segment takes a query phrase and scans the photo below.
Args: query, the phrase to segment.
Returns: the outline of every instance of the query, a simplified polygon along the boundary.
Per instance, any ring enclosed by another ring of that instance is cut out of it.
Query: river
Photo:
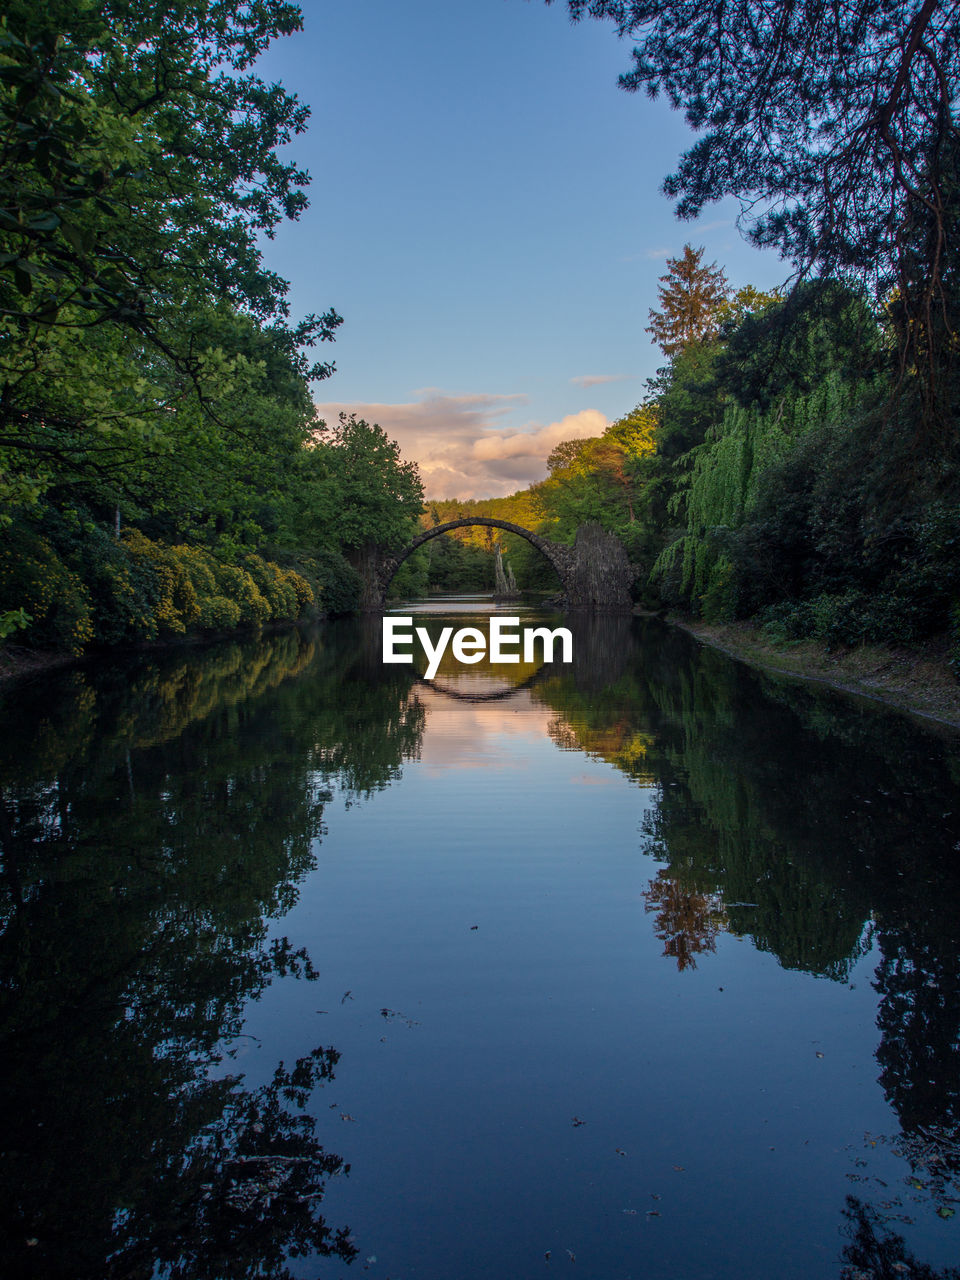
[[[386,1280],[771,1280],[945,1277],[960,1255],[960,736],[816,686],[762,676],[653,619],[575,619],[572,664],[462,667],[446,657],[435,681],[380,661],[380,623],[351,620],[229,643],[107,659],[15,683],[0,698],[2,1052],[0,1056],[0,1273],[46,1280],[201,1280],[368,1275]],[[470,625],[495,607],[486,599],[414,602],[418,625]]]

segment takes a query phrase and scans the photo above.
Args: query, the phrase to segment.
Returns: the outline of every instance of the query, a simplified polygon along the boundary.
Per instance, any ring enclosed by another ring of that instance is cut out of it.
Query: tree
[[[639,407],[613,423],[598,437],[560,442],[548,457],[549,477],[531,490],[535,500],[534,514],[537,521],[545,521],[544,531],[563,541],[572,541],[581,524],[595,521],[624,540],[630,551],[637,534],[635,504],[638,474],[654,452],[657,423],[655,414],[648,405]]]
[[[660,278],[659,295],[661,311],[651,309],[649,313],[651,323],[647,328],[667,356],[674,356],[693,343],[702,342],[716,335],[722,315],[722,308],[729,294],[725,273],[714,264],[703,266],[704,248],[696,250],[687,243],[681,258],[667,259],[667,273]]]
[[[186,475],[247,474],[270,437],[270,422],[289,414],[265,412],[245,461],[214,459],[203,447],[250,443],[250,392],[261,404],[279,386],[302,430],[313,415],[304,382],[329,375],[333,366],[309,361],[305,352],[317,341],[331,340],[340,319],[334,311],[290,325],[286,282],[263,266],[258,239],[304,209],[307,174],[279,156],[279,149],[306,126],[307,109],[278,85],[268,86],[249,69],[273,38],[299,28],[300,9],[281,0],[111,0],[94,6],[81,0],[10,0],[0,30],[0,473],[0,503],[28,507],[50,488],[92,486],[102,493],[141,500],[151,478],[177,493]],[[156,474],[171,457],[178,459],[174,476]]]
[[[943,275],[949,244],[947,231],[958,129],[954,103],[960,63],[960,8],[937,0],[859,0],[841,6],[826,0],[792,0],[776,5],[750,0],[707,6],[693,0],[568,0],[571,16],[613,19],[619,34],[634,39],[633,69],[621,77],[622,88],[665,95],[701,136],[664,183],[665,193],[678,199],[678,216],[693,219],[709,203],[732,195],[739,200],[748,235],[757,245],[775,245],[805,273],[815,270],[870,279],[881,299],[898,286],[916,326],[929,327],[937,303],[944,305]],[[922,245],[923,262],[906,265],[907,228],[922,213],[933,224]],[[923,374],[937,364],[906,346],[903,358]],[[941,351],[955,344],[956,324],[951,324]]]
[[[286,315],[286,282],[263,268],[256,236],[271,235],[281,218],[297,218],[306,206],[307,173],[280,158],[277,150],[305,128],[309,110],[276,84],[268,86],[249,68],[274,38],[301,28],[300,8],[283,0],[158,0],[112,0],[93,6],[80,0],[9,0],[0,37],[0,222],[6,251],[0,265],[6,284],[0,314],[50,325],[112,320],[156,336],[161,313],[181,304],[187,287],[211,299],[228,293],[261,316]],[[78,308],[80,315],[64,316],[65,307]]]
[[[417,518],[423,508],[423,490],[416,464],[402,460],[398,445],[379,426],[341,412],[338,423],[332,428],[322,424],[312,444],[302,451],[287,494],[288,518],[292,538],[302,547],[310,545],[336,546],[349,553],[371,545],[398,550],[417,533]]]

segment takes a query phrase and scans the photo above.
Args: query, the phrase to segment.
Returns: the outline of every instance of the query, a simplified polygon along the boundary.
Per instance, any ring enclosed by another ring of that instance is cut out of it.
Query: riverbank
[[[903,711],[960,729],[960,685],[949,663],[949,650],[946,641],[930,643],[914,650],[867,645],[851,649],[829,651],[815,640],[774,643],[760,629],[749,623],[710,624],[671,615],[665,620],[734,658],[774,674],[826,684],[842,691],[874,699]]]

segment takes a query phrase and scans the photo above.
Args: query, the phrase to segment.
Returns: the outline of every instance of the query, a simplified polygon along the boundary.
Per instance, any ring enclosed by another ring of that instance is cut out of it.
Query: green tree
[[[313,343],[331,339],[340,320],[333,311],[290,325],[285,282],[263,266],[258,240],[304,208],[307,175],[278,151],[306,126],[307,109],[278,85],[267,86],[250,67],[273,38],[299,28],[299,8],[276,0],[114,1],[93,7],[82,0],[10,0],[0,32],[0,473],[0,504],[26,506],[59,487],[86,490],[90,499],[150,505],[161,490],[187,491],[187,510],[205,506],[194,496],[231,476],[264,484],[273,437],[288,449],[290,416],[274,400],[294,399],[294,428],[302,430],[312,413],[303,383],[332,371],[306,355]],[[224,518],[230,507],[218,497],[212,504]]]
[[[694,249],[687,243],[681,257],[667,260],[667,272],[661,277],[658,290],[661,310],[651,309],[649,313],[651,323],[647,328],[667,356],[674,356],[694,343],[708,341],[717,333],[729,291],[725,273],[714,264],[703,265],[704,248]]]
[[[291,535],[299,546],[317,545],[332,546],[351,552],[373,545],[396,550],[416,534],[416,521],[423,507],[423,489],[415,463],[403,461],[397,443],[391,440],[380,426],[342,413],[337,424],[328,427],[323,423],[308,446],[301,451],[287,491],[287,509]]]

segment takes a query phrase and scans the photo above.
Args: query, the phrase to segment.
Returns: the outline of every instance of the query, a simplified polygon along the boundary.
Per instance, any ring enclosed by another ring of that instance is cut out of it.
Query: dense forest
[[[292,320],[285,282],[265,265],[260,247],[283,218],[297,218],[306,205],[307,175],[279,153],[307,125],[307,107],[250,69],[271,40],[301,27],[299,8],[276,0],[235,4],[10,0],[0,32],[0,637],[77,652],[92,644],[129,643],[226,630],[354,607],[358,576],[347,560],[360,544],[404,540],[421,508],[420,479],[378,427],[351,418],[329,426],[317,420],[309,387],[334,369],[314,356],[318,345],[332,340],[341,318],[333,311]]]
[[[757,618],[774,638],[813,637],[832,645],[870,642],[910,644],[960,627],[960,459],[955,440],[925,417],[922,379],[903,375],[895,296],[879,309],[851,285],[824,278],[804,281],[783,296],[729,288],[722,270],[704,263],[702,251],[687,247],[682,257],[669,261],[651,326],[669,360],[649,385],[649,397],[597,438],[563,443],[551,454],[547,480],[511,497],[490,502],[431,504],[437,518],[450,519],[473,511],[519,521],[559,541],[571,541],[578,525],[595,520],[622,539],[637,567],[637,599],[711,621]],[[521,585],[541,585],[530,573],[530,557],[517,547],[512,554]]]
[[[473,513],[500,516],[569,543],[582,523],[596,522],[621,537],[636,568],[637,601],[712,620],[755,618],[774,638],[813,637],[828,644],[911,643],[960,633],[960,450],[957,443],[958,137],[949,99],[953,21],[925,4],[907,30],[897,5],[870,11],[888,43],[875,45],[869,85],[845,78],[839,50],[870,33],[842,26],[853,18],[818,2],[784,15],[775,102],[769,64],[752,56],[770,34],[749,24],[750,2],[739,0],[713,29],[699,30],[696,5],[570,4],[571,16],[608,20],[639,42],[623,87],[665,93],[701,134],[665,187],[685,218],[727,195],[763,208],[746,229],[755,243],[776,246],[795,271],[780,293],[738,288],[692,244],[668,263],[648,330],[666,358],[643,400],[596,438],[559,444],[542,482],[504,499],[424,502],[418,473],[375,423],[317,421],[310,388],[334,370],[316,351],[336,336],[338,313],[291,317],[287,284],[265,265],[261,248],[280,222],[304,211],[308,177],[283,150],[307,125],[308,108],[252,68],[271,40],[300,28],[300,9],[277,0],[238,4],[10,0],[0,35],[0,640],[72,650],[227,630],[355,608],[362,548],[400,548],[416,529]],[[491,589],[498,542],[523,589],[555,592],[553,572],[524,540],[479,528],[429,542],[402,566],[395,591]],[[819,104],[813,136],[795,123],[811,93]],[[827,69],[812,68],[806,29],[814,30]],[[700,58],[679,57],[696,35]]]

